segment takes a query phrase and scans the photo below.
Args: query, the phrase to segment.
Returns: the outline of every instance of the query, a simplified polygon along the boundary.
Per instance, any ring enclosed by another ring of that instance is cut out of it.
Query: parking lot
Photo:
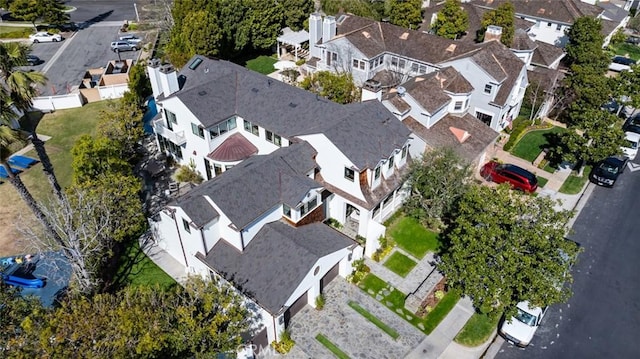
[[[113,23],[101,22],[79,30],[75,33],[67,33],[64,41],[55,43],[38,43],[32,45],[32,54],[37,56],[45,62],[30,69],[44,72],[49,80],[48,84],[41,88],[41,96],[66,94],[79,85],[83,76],[88,69],[104,67],[111,60],[119,60],[118,54],[110,50],[110,43],[118,38],[120,25]],[[139,51],[120,52],[120,59],[137,59]]]

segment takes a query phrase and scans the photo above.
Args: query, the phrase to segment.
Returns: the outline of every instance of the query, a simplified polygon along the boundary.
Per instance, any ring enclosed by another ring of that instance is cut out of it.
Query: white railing
[[[164,118],[159,118],[153,122],[153,126],[155,133],[167,139],[175,144],[179,146],[186,143],[186,138],[183,131],[173,131],[165,127]]]

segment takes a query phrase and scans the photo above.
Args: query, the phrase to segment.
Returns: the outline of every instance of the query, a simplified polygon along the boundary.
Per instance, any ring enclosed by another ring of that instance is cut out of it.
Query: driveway
[[[118,54],[110,50],[110,43],[117,38],[120,26],[107,22],[101,22],[79,30],[60,43],[40,43],[32,45],[32,53],[46,62],[31,68],[45,73],[49,80],[48,84],[41,88],[41,96],[66,94],[79,85],[86,71],[91,68],[105,67],[109,60],[118,60]],[[120,59],[137,59],[139,51],[134,52],[120,52]]]
[[[291,323],[291,335],[296,344],[293,350],[285,357],[290,358],[330,358],[334,355],[315,339],[317,334],[322,334],[338,347],[352,358],[374,358],[379,359],[386,358],[393,359],[402,358],[425,338],[424,334],[399,316],[339,276],[324,289],[325,305],[323,310],[317,310],[309,306],[306,307],[293,317]],[[376,326],[370,322],[348,305],[349,300],[357,302],[363,307],[383,322],[393,328],[401,335],[396,341]]]
[[[125,20],[134,21],[136,18],[134,6],[135,0],[67,0],[64,5],[73,6],[76,10],[70,13],[70,20],[77,23],[88,21],[102,20],[111,21],[118,21],[121,23]],[[137,2],[139,7],[141,2],[147,2],[143,0]]]

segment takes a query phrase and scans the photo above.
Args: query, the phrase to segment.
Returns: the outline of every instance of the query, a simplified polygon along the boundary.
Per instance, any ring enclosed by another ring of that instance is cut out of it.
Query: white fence
[[[84,99],[82,95],[78,92],[69,94],[52,96],[45,96],[37,97],[33,99],[33,108],[38,109],[44,112],[49,112],[61,109],[64,109],[82,107],[84,104]]]
[[[101,86],[97,87],[100,95],[101,100],[114,99],[123,97],[125,92],[128,91],[128,85],[126,82],[125,84],[115,85]]]

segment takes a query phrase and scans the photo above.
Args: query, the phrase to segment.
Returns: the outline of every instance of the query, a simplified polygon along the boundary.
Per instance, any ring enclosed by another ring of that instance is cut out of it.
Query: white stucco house
[[[182,165],[193,163],[207,181],[176,198],[150,220],[155,242],[192,273],[218,278],[228,282],[245,295],[248,305],[259,319],[252,334],[254,343],[263,346],[278,338],[292,316],[307,304],[313,306],[324,285],[337,276],[347,276],[351,271],[351,261],[372,254],[379,246],[378,239],[385,234],[384,220],[399,208],[405,196],[403,177],[408,172],[410,130],[378,101],[339,105],[306,91],[269,78],[229,62],[194,56],[181,71],[153,60],[149,62],[148,71],[159,113],[153,124],[157,141],[161,149]],[[365,239],[364,247],[322,222],[332,217]]]

